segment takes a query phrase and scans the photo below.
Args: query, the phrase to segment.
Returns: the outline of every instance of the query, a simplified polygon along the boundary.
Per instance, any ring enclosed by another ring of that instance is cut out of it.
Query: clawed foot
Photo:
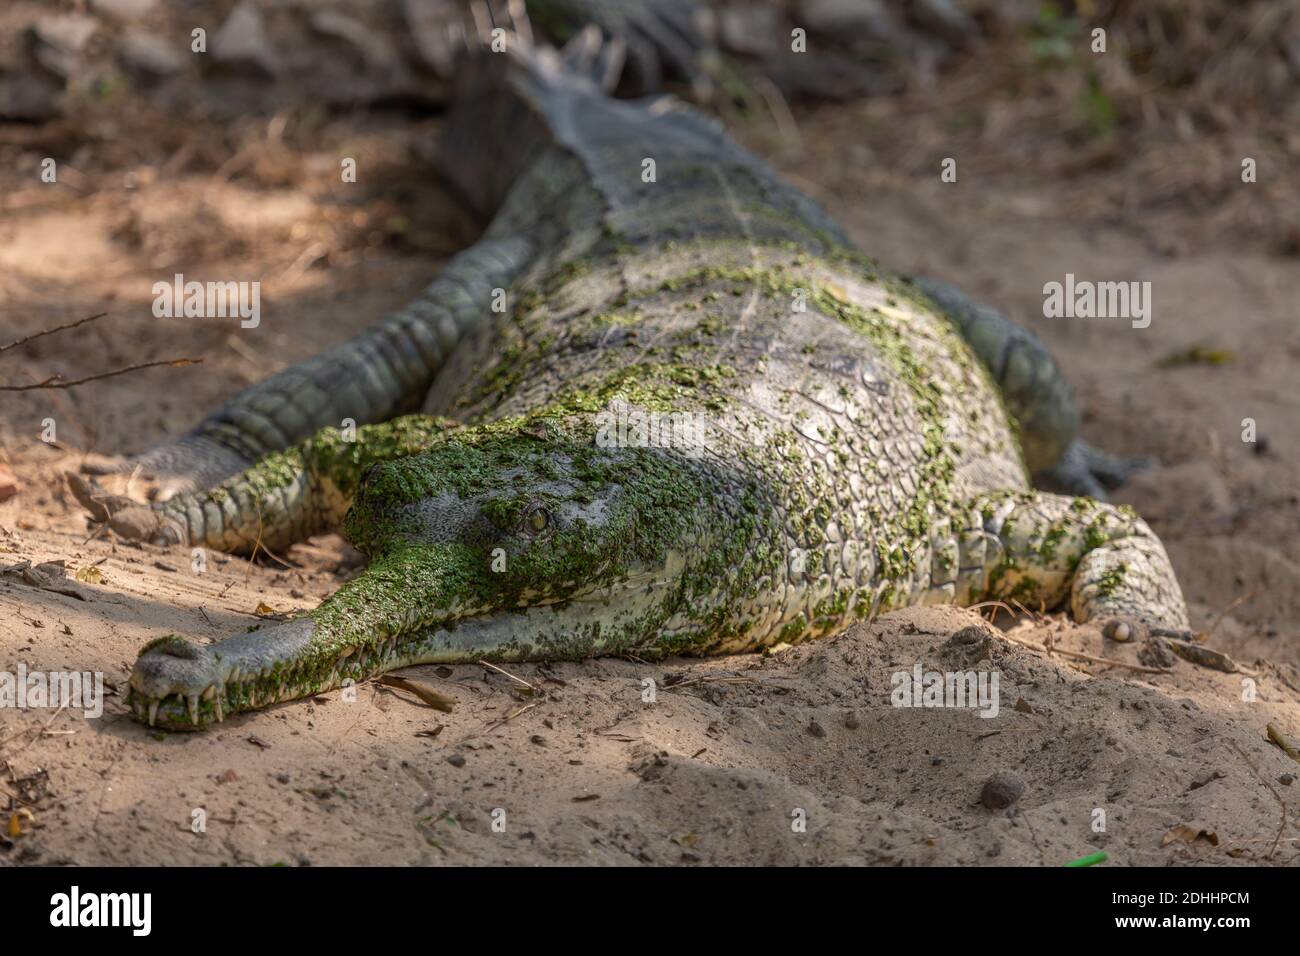
[[[1146,457],[1122,458],[1097,449],[1081,439],[1075,439],[1057,464],[1035,476],[1037,484],[1048,490],[1078,496],[1088,496],[1100,501],[1108,500],[1107,491],[1120,487],[1134,474],[1151,466],[1154,461]]]
[[[625,48],[624,84],[634,96],[654,93],[661,89],[663,76],[667,74],[690,82],[694,97],[703,101],[711,97],[713,81],[706,68],[708,58],[717,56],[712,42],[698,20],[696,8],[687,0],[532,0],[528,5],[535,18],[561,34],[552,39],[566,40],[587,24],[596,24],[607,41],[617,41]]]
[[[139,503],[126,496],[112,494],[101,487],[93,478],[87,479],[70,471],[66,476],[70,491],[95,522],[105,524],[121,537],[127,540],[148,542],[159,545],[179,544],[180,536],[176,528],[166,521],[160,511],[148,505]]]

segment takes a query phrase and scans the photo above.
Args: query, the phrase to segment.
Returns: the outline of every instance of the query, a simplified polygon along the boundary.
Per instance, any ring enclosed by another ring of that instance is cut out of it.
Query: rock
[[[394,72],[402,62],[396,50],[385,37],[371,30],[361,21],[333,10],[322,10],[313,15],[310,21],[312,28],[321,34],[338,39],[354,50],[369,73],[380,75]]]
[[[806,27],[814,33],[831,36],[851,42],[862,40],[885,40],[896,36],[897,29],[889,13],[880,0],[803,0],[798,7],[796,24]]]
[[[774,6],[750,6],[743,7],[725,7],[719,11],[719,33],[722,46],[734,52],[753,55],[767,55],[779,50],[782,34],[778,27],[778,9]]]
[[[21,486],[13,472],[8,466],[0,462],[0,502],[15,496],[21,490]]]
[[[274,78],[279,68],[279,58],[266,35],[265,24],[257,6],[250,0],[241,0],[218,30],[212,41],[212,55],[215,62],[240,70],[252,70],[262,73],[268,78]]]
[[[1145,638],[1147,634],[1140,622],[1115,619],[1106,622],[1102,628],[1103,638],[1119,643],[1127,643],[1137,638]]]
[[[421,59],[438,77],[451,78],[456,55],[451,40],[445,27],[453,21],[454,11],[448,0],[402,0],[403,15]]]
[[[139,76],[158,78],[168,77],[181,72],[184,67],[184,60],[173,46],[156,35],[137,31],[126,34],[120,44],[119,51],[123,67]]]
[[[819,723],[812,719],[809,724],[807,729],[810,734],[815,737],[822,738],[826,737],[826,731]]]
[[[1011,806],[1018,801],[1025,791],[1025,784],[1017,774],[1005,770],[994,774],[984,783],[979,800],[989,810],[1001,810]]]
[[[1034,713],[1032,706],[1022,697],[1018,698],[1014,706],[1014,710],[1021,713],[1032,714]]]
[[[942,645],[941,652],[947,659],[964,665],[990,658],[996,647],[992,633],[987,626],[972,623],[956,632]]]
[[[157,4],[157,0],[91,0],[90,5],[91,9],[94,13],[117,19],[125,20],[141,17],[153,11]]]
[[[447,762],[454,767],[459,768],[464,767],[466,763],[465,757],[462,754],[454,753],[446,757]]]
[[[43,77],[24,74],[0,78],[0,117],[7,120],[27,122],[42,122],[57,117],[60,113],[59,98],[62,92],[59,86]]]
[[[68,15],[43,17],[33,25],[32,32],[36,39],[34,53],[38,62],[52,73],[65,79],[72,75],[82,52],[98,28],[94,18],[77,14]]]
[[[1176,662],[1177,658],[1169,644],[1164,638],[1156,636],[1148,638],[1138,653],[1138,661],[1145,666],[1166,669],[1173,667]]]
[[[954,6],[951,0],[915,0],[909,6],[909,15],[919,26],[958,47],[980,33],[978,25],[968,14]]]
[[[851,711],[845,716],[844,725],[847,729],[852,730],[860,729],[860,721],[856,713]]]

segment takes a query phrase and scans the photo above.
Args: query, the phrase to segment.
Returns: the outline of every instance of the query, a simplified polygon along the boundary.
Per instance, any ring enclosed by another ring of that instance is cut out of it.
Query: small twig
[[[111,371],[71,381],[62,381],[63,376],[57,374],[37,383],[26,385],[0,385],[0,391],[27,391],[41,389],[68,389],[94,381],[102,380],[131,372],[160,366],[177,367],[202,363],[203,359],[180,358],[135,364]]]
[[[538,690],[534,685],[523,679],[509,672],[498,666],[481,659],[478,663],[485,667],[498,672],[535,692]]]
[[[664,690],[673,690],[697,684],[706,683],[739,684],[762,684],[763,682],[747,677],[736,675],[729,675],[725,676],[705,676],[665,685]]]
[[[1050,652],[1044,647],[1003,634],[1002,638],[1011,642],[1027,648],[1057,654],[1074,659],[1110,666],[1118,667],[1141,673],[1158,674],[1166,674],[1170,672],[1166,669],[1156,668],[1132,664],[1108,658],[1096,656],[1085,653],[1066,650],[1059,647]]]
[[[68,704],[66,702],[38,729],[42,733],[48,729],[55,719],[67,708]],[[3,746],[13,740],[27,733],[31,732],[33,728],[29,727],[0,741],[0,746]],[[16,752],[15,756],[25,751],[31,742]]]
[[[488,733],[495,730],[518,717],[527,711],[539,705],[542,702],[538,701],[520,707],[510,713],[504,718],[496,723],[486,728],[482,733]]]
[[[1261,586],[1237,598],[1220,612],[1206,632],[1207,639],[1213,635],[1226,616],[1234,610],[1264,592],[1265,588]]]
[[[66,324],[39,331],[16,340],[0,347],[0,353],[16,348],[35,339],[69,329],[97,320],[106,316],[108,312],[102,312]]]
[[[978,611],[986,607],[994,607],[1005,611],[1010,615],[1014,616],[1014,610],[1004,602],[996,600],[990,600],[968,606],[968,610]],[[996,613],[989,619],[991,624],[996,618]]]
[[[1277,834],[1266,857],[1271,859],[1276,850],[1286,826],[1287,818],[1286,805],[1277,791],[1242,748],[1233,741],[1226,741],[1240,755],[1256,776],[1265,786],[1278,802],[1281,812],[1281,819]]]

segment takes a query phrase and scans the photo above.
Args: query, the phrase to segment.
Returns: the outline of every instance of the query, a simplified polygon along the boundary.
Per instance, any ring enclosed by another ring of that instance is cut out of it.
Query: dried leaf
[[[75,572],[75,578],[83,583],[96,584],[102,584],[104,577],[102,571],[97,567],[92,566],[79,569]]]
[[[1170,829],[1161,840],[1161,847],[1166,846],[1175,840],[1180,840],[1189,844],[1194,844],[1200,840],[1204,840],[1214,846],[1218,846],[1219,840],[1216,832],[1196,828],[1185,824],[1181,824]]]
[[[1172,650],[1179,656],[1192,663],[1229,673],[1235,673],[1239,669],[1237,663],[1225,653],[1191,642],[1170,638],[1166,640]]]
[[[404,690],[415,695],[429,706],[437,710],[448,713],[452,712],[455,703],[454,699],[441,694],[418,682],[394,675],[384,675],[377,679],[381,684]]]

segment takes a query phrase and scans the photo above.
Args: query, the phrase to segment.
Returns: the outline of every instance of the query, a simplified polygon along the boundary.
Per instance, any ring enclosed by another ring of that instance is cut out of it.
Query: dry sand
[[[1102,848],[1117,864],[1292,864],[1300,837],[1300,765],[1264,740],[1268,723],[1300,741],[1300,505],[1297,498],[1300,271],[1295,262],[1218,238],[1193,216],[1138,221],[1067,216],[1065,197],[1089,186],[1004,172],[948,185],[888,160],[888,137],[838,112],[799,116],[808,150],[775,150],[775,162],[834,210],[861,248],[892,266],[951,279],[1044,335],[1080,391],[1088,439],[1116,453],[1152,455],[1159,463],[1115,496],[1142,512],[1165,541],[1191,604],[1193,624],[1253,673],[1254,700],[1243,700],[1243,677],[1178,662],[1159,675],[1045,653],[1042,644],[1137,665],[1139,646],[1106,644],[1094,628],[1001,615],[986,644],[945,646],[979,615],[951,608],[910,610],[777,655],[647,665],[623,660],[511,668],[517,680],[479,665],[409,670],[458,702],[450,715],[375,684],[234,719],[205,734],[157,734],[131,720],[114,696],[100,721],[70,712],[0,710],[0,805],[21,796],[33,814],[27,834],[0,842],[0,864],[808,863],[1057,865]],[[311,608],[357,569],[357,556],[333,536],[296,547],[276,561],[214,560],[194,574],[187,554],[95,538],[59,479],[89,452],[135,451],[178,432],[239,388],[347,336],[419,290],[445,254],[473,236],[429,180],[421,143],[429,128],[390,117],[371,128],[363,118],[296,127],[287,146],[251,122],[235,130],[196,166],[161,169],[170,148],[142,140],[82,162],[80,185],[42,193],[31,173],[54,133],[33,130],[8,140],[0,188],[0,341],[107,309],[111,317],[0,356],[0,382],[84,375],[135,362],[190,356],[203,365],[141,372],[71,390],[6,394],[0,400],[0,449],[24,487],[0,507],[0,563],[56,560],[101,574],[79,600],[0,576],[0,669],[99,670],[119,689],[141,644],[171,631],[210,641],[254,624],[256,608]],[[150,285],[172,272],[263,280],[265,319],[259,329],[150,317]],[[1156,315],[1151,328],[1043,319],[1041,285],[1065,276],[1153,281]],[[989,666],[1000,672],[1001,713],[991,720],[966,710],[892,708],[890,675],[918,663],[939,671]],[[382,158],[387,174],[359,198],[328,185],[342,144]],[[1020,775],[1025,792],[1009,811],[981,805],[983,782],[999,771]],[[1158,368],[1159,359],[1199,344],[1231,349],[1235,362]],[[1244,417],[1256,419],[1261,441],[1241,442]],[[39,440],[45,418],[56,420],[58,444]],[[643,701],[644,679],[656,681],[655,702]],[[206,831],[193,832],[194,811],[206,812]]]

